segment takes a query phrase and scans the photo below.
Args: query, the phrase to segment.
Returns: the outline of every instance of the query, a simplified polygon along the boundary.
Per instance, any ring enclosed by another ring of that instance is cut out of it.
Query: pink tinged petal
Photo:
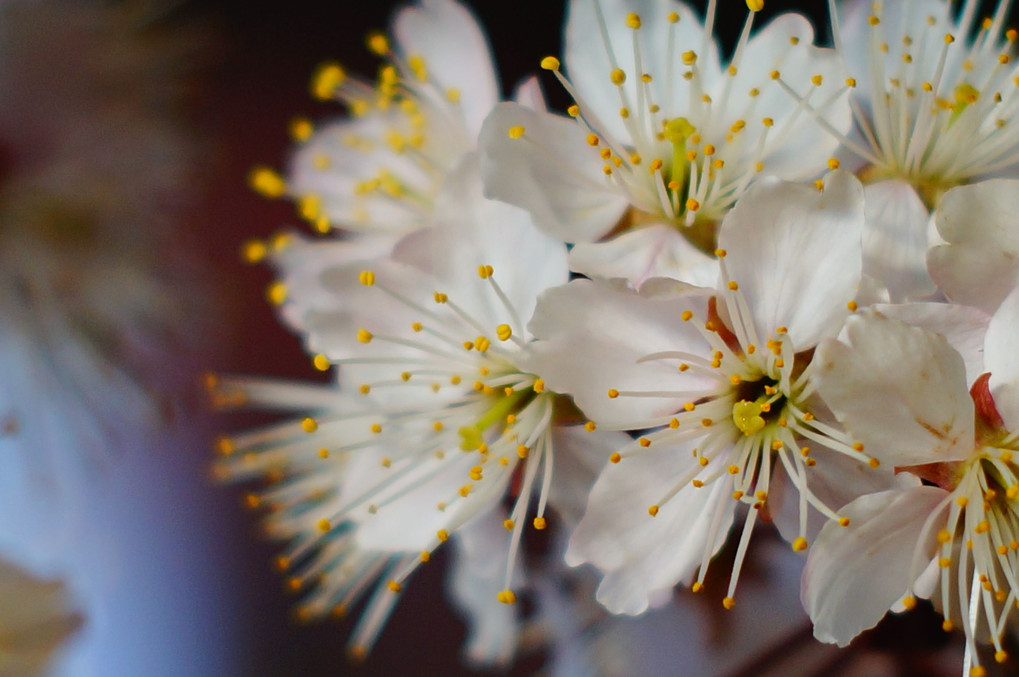
[[[532,110],[518,104],[506,102],[498,105],[486,120],[480,136],[481,166],[486,196],[507,202],[531,212],[537,226],[553,237],[568,242],[581,242],[595,239],[613,229],[627,205],[627,200],[618,193],[602,172],[603,163],[588,142],[581,126],[571,119]],[[519,138],[511,138],[510,129],[520,133]]]
[[[599,425],[626,427],[645,427],[647,417],[666,415],[679,410],[687,402],[698,400],[698,396],[684,393],[708,391],[718,382],[692,369],[684,373],[678,370],[679,360],[637,361],[650,354],[665,351],[686,351],[701,355],[710,354],[706,343],[692,323],[704,320],[707,301],[704,295],[695,293],[647,298],[621,285],[603,281],[577,280],[542,295],[529,330],[539,341],[531,345],[528,354],[521,358],[520,368],[539,374],[551,391],[572,395],[585,414]],[[675,397],[608,397],[609,388],[621,391],[676,391]],[[695,318],[685,323],[680,317],[685,310],[693,311]]]
[[[890,180],[866,186],[864,192],[866,203],[866,219],[863,239],[864,273],[880,281],[886,287],[893,302],[903,302],[910,298],[931,294],[936,289],[927,272],[926,258],[929,245],[928,228],[930,213],[912,186],[904,181]]]
[[[914,556],[918,549],[917,564],[922,568],[935,555],[937,528],[923,527],[949,494],[940,488],[923,486],[904,490],[885,491],[861,497],[844,508],[841,513],[851,521],[847,528],[833,522],[825,526],[815,544],[811,546],[803,575],[802,602],[814,625],[814,636],[819,640],[845,646],[860,632],[877,624],[888,610],[907,593],[914,581],[910,579],[923,571],[912,571]]]
[[[767,134],[763,160],[764,173],[789,180],[815,179],[839,145],[838,138],[817,124],[815,116],[803,109],[798,100],[773,81],[771,73],[780,72],[783,81],[801,96],[810,95],[810,102],[825,121],[840,132],[848,131],[852,123],[848,96],[835,96],[844,85],[845,76],[835,50],[813,47],[814,31],[808,20],[800,14],[786,13],[769,22],[750,39],[741,58],[735,77],[720,78],[709,93],[715,101],[726,101],[725,117],[720,121],[726,130],[738,119],[747,124],[741,132],[747,169],[752,168],[760,137]],[[764,116],[774,119],[774,127],[766,127],[759,122]],[[760,92],[756,97],[745,96],[752,88]],[[813,84],[815,76],[821,76],[820,85]]]
[[[1019,288],[1015,288],[1003,301],[991,319],[986,338],[985,351],[986,368],[990,373],[989,387],[997,409],[1009,431],[1019,433]]]
[[[811,348],[824,337],[836,335],[848,311],[847,303],[855,298],[861,278],[864,213],[863,189],[858,180],[847,172],[835,171],[825,176],[823,192],[812,185],[773,181],[763,181],[750,188],[724,219],[719,234],[719,246],[728,252],[725,262],[731,278],[736,281],[747,301],[760,335],[769,337],[780,326],[787,327],[796,351]]]
[[[718,276],[718,264],[716,259],[707,255],[695,247],[673,227],[661,223],[628,231],[606,242],[592,243],[578,243],[569,251],[570,270],[590,277],[623,278],[637,290],[648,280],[657,277],[671,278],[700,286],[713,286]]]
[[[949,298],[957,302],[975,306],[992,313],[1013,288],[1019,285],[1019,180],[996,179],[952,189],[944,195],[935,215],[938,232],[949,244],[933,248],[927,256],[931,276]]]
[[[460,94],[459,105],[462,109],[471,137],[476,137],[485,117],[498,100],[499,95],[493,60],[487,40],[470,11],[461,4],[448,0],[421,0],[420,5],[407,7],[398,13],[394,22],[393,33],[405,57],[421,56],[429,76],[445,91],[456,89]]]
[[[543,112],[547,112],[547,105],[544,93],[539,80],[537,76],[531,76],[520,82],[514,92],[513,100],[521,105],[536,111]]]
[[[657,593],[670,589],[679,582],[691,580],[706,548],[715,553],[724,542],[731,524],[736,503],[730,496],[731,487],[720,481],[701,488],[688,484],[661,506],[655,518],[649,515],[648,508],[660,502],[693,463],[688,449],[692,444],[636,455],[605,467],[594,486],[583,518],[571,537],[565,560],[572,567],[589,562],[607,574],[598,593],[598,600],[614,613],[639,614],[646,610]]]
[[[884,316],[897,319],[940,335],[962,356],[965,366],[968,387],[986,370],[984,366],[984,344],[990,316],[980,309],[956,304],[927,302],[917,302],[891,305],[887,304],[875,304],[872,309]]]
[[[687,69],[678,63],[679,55],[691,49],[697,53],[697,68],[708,90],[721,76],[717,46],[711,36],[705,36],[702,23],[686,5],[671,0],[572,0],[569,5],[565,33],[564,63],[568,76],[587,108],[581,111],[583,115],[594,115],[620,143],[629,144],[634,142],[618,111],[622,105],[619,89],[610,79],[613,68],[621,68],[627,76],[623,88],[630,102],[637,103],[637,87],[642,85],[634,61],[634,29],[627,26],[627,14],[636,13],[643,22],[635,34],[640,46],[643,73],[652,74],[652,81],[647,83],[651,100],[659,104],[666,117],[681,115],[690,108],[691,84],[681,76]],[[669,65],[669,33],[674,41],[672,57],[677,63]],[[598,13],[599,7],[603,15],[608,42],[604,39]],[[674,11],[680,18],[675,25],[667,20]]]
[[[820,346],[815,360],[820,395],[855,439],[864,444],[868,454],[894,466],[918,465],[966,458],[972,450],[974,441],[974,405],[968,393],[964,361],[942,336],[866,310],[848,319],[846,329],[849,345],[835,341],[827,341]]]

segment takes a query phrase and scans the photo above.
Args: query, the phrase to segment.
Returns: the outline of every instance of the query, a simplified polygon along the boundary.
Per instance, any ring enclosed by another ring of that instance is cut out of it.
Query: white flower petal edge
[[[927,272],[926,256],[929,247],[928,226],[930,212],[911,185],[902,180],[888,180],[865,186],[866,222],[863,238],[864,260],[863,273],[878,280],[887,288],[891,302],[897,303],[933,293],[936,289]]]
[[[814,625],[814,636],[819,640],[845,646],[860,632],[876,625],[890,608],[907,594],[913,581],[908,579],[918,549],[928,560],[934,558],[937,532],[923,527],[944,511],[936,511],[944,502],[948,492],[935,487],[916,487],[902,491],[892,490],[860,497],[840,511],[851,520],[846,528],[831,523],[824,528],[809,553],[803,576],[802,602]],[[918,544],[921,533],[926,540]]]
[[[868,452],[884,463],[900,466],[964,459],[972,452],[974,431],[974,407],[969,397],[963,360],[944,338],[866,309],[846,321],[847,344],[832,340],[821,343],[816,360],[820,362],[817,377],[819,393],[849,432],[864,444]]]
[[[996,179],[954,188],[945,194],[935,214],[937,230],[948,244],[935,247],[928,253],[928,264],[931,276],[948,297],[957,302],[979,307],[991,314],[1006,296],[1019,284],[1019,180]]]
[[[719,233],[719,247],[726,252],[725,271],[731,276],[720,283],[735,280],[747,303],[760,336],[770,336],[780,325],[785,327],[796,352],[815,346],[822,337],[836,335],[849,311],[847,305],[855,298],[861,280],[864,215],[863,188],[857,179],[844,170],[826,174],[820,191],[813,185],[765,180],[751,187],[725,218]]]
[[[992,318],[988,328],[985,346],[985,360],[986,370],[990,372],[989,387],[997,409],[1009,431],[1019,431],[1019,286],[1005,298]]]
[[[464,5],[448,0],[421,0],[419,6],[406,7],[396,14],[392,30],[405,59],[409,62],[416,57],[423,60],[423,66],[447,95],[452,90],[457,91],[456,102],[461,108],[470,137],[477,138],[482,122],[499,98],[499,85],[496,79],[493,58],[486,38],[473,15]]]
[[[611,230],[627,206],[627,199],[606,186],[597,151],[587,143],[584,130],[572,120],[549,113],[535,111],[518,104],[507,102],[497,105],[485,122],[479,140],[482,155],[481,170],[484,179],[486,196],[527,209],[541,229],[564,242],[582,242],[594,240]]]

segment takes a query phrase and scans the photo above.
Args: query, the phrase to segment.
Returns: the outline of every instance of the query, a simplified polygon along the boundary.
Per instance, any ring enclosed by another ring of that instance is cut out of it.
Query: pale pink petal
[[[948,342],[962,357],[965,365],[967,380],[967,385],[971,385],[980,375],[989,370],[984,367],[984,343],[990,317],[987,313],[977,308],[949,303],[916,302],[900,304],[875,304],[872,309],[887,317],[898,319],[908,324],[919,327],[944,337]]]
[[[584,242],[576,244],[569,253],[570,269],[587,277],[623,278],[637,290],[648,280],[657,277],[671,278],[700,286],[713,286],[718,276],[718,261],[696,248],[671,225],[656,224],[627,231],[606,242],[590,243]]]
[[[728,252],[725,262],[730,277],[737,282],[748,304],[760,335],[771,336],[780,325],[786,327],[797,352],[812,347],[822,338],[836,335],[848,311],[847,303],[855,298],[860,283],[862,262],[861,241],[864,219],[863,189],[858,180],[847,172],[837,171],[825,176],[823,192],[811,184],[770,181],[762,181],[751,187],[724,219],[719,234],[719,246]]]
[[[866,453],[894,466],[914,465],[963,459],[972,451],[974,436],[974,406],[968,391],[963,360],[943,337],[874,312],[862,311],[847,320],[846,333],[849,345],[833,340],[821,344],[814,359],[821,396],[854,438],[865,445]]]
[[[992,318],[988,328],[985,349],[986,370],[991,373],[989,385],[997,409],[1009,431],[1019,432],[1019,287],[1006,297]]]
[[[892,302],[900,303],[910,298],[934,293],[935,286],[928,275],[926,261],[928,246],[928,225],[930,213],[912,186],[905,181],[890,180],[865,186],[866,218],[863,240],[864,273],[878,279],[888,289]]]
[[[536,111],[547,112],[547,106],[543,90],[540,81],[537,76],[530,76],[519,83],[514,93],[513,100],[521,105]]]
[[[591,241],[608,232],[618,221],[627,205],[627,200],[615,189],[602,172],[602,163],[597,151],[588,144],[584,130],[574,120],[532,110],[518,104],[506,102],[498,105],[485,121],[479,142],[482,155],[481,169],[487,196],[504,201],[527,210],[533,215],[536,225],[552,236],[567,242]],[[519,138],[511,138],[510,129],[519,132],[521,127],[523,131]]]
[[[817,541],[810,549],[803,577],[802,602],[814,624],[814,636],[819,640],[845,646],[862,631],[876,625],[888,610],[910,590],[911,578],[920,574],[935,552],[937,528],[923,530],[924,525],[949,494],[937,487],[916,487],[911,489],[886,491],[859,498],[841,511],[851,521],[846,528],[832,521],[823,529]],[[920,571],[911,571],[916,550]]]
[[[554,471],[548,502],[554,506],[557,515],[567,529],[573,529],[583,516],[591,488],[612,454],[631,442],[631,438],[623,432],[597,430],[590,432],[581,426],[558,426],[553,429]]]
[[[472,138],[477,136],[485,117],[498,100],[499,94],[492,56],[486,38],[469,10],[453,0],[420,0],[420,4],[402,9],[396,16],[393,27],[393,33],[403,54],[408,58],[415,56],[422,57],[429,76],[445,91],[456,89],[460,93],[459,103]]]
[[[697,394],[716,382],[691,370],[682,374],[676,367],[681,360],[637,362],[648,354],[678,350],[704,352],[706,344],[692,323],[681,320],[681,314],[688,309],[703,319],[706,297],[695,293],[649,298],[638,294],[622,285],[602,281],[576,280],[543,294],[530,327],[531,332],[538,340],[522,360],[521,367],[541,376],[552,391],[571,395],[586,415],[600,425],[637,427],[650,416],[662,416],[679,410],[687,402],[697,400]],[[677,393],[669,397],[608,397],[609,388],[624,391],[666,391]]]
[[[939,233],[949,244],[933,248],[927,256],[931,276],[949,298],[957,302],[975,306],[992,313],[1011,290],[1019,285],[1019,180],[995,179],[952,189],[945,194],[935,214],[936,223]]]

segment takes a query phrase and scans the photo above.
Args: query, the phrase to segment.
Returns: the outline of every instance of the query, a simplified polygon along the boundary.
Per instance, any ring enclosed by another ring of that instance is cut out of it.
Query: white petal
[[[929,245],[927,233],[930,213],[912,186],[905,181],[890,180],[865,186],[866,220],[863,238],[864,273],[878,279],[886,286],[894,303],[903,302],[909,298],[934,293],[935,286],[927,274],[926,256]]]
[[[846,332],[850,346],[836,341],[827,341],[820,346],[815,360],[820,394],[853,436],[865,445],[867,453],[893,466],[914,465],[966,458],[972,450],[974,439],[974,406],[968,391],[963,360],[944,338],[925,330],[866,310],[847,319]]]
[[[496,299],[489,286],[478,278],[478,266],[491,265],[494,277],[524,323],[531,317],[539,292],[568,281],[566,246],[535,228],[530,215],[524,210],[483,197],[477,156],[466,155],[437,197],[433,227],[410,236],[397,246],[393,259],[433,272],[439,289],[482,322],[489,321],[493,327],[506,321],[506,310]]]
[[[693,350],[700,354],[705,353],[705,342],[691,322],[682,322],[681,313],[689,308],[703,321],[706,298],[697,294],[666,297],[647,298],[622,286],[602,281],[577,280],[543,294],[530,326],[531,333],[539,339],[523,359],[527,369],[541,376],[552,391],[572,395],[585,414],[600,425],[633,427],[636,422],[677,411],[687,402],[698,399],[685,392],[703,390],[718,382],[695,374],[695,369],[682,374],[677,369],[678,360],[637,362],[646,355],[669,350]],[[622,391],[679,391],[675,397],[607,397],[610,388]]]
[[[653,100],[668,114],[687,110],[692,93],[690,83],[682,78],[683,66],[668,63],[670,58],[678,60],[681,53],[691,50],[697,52],[697,67],[704,82],[713,83],[721,76],[717,47],[712,36],[706,36],[701,22],[687,6],[673,0],[570,0],[566,23],[564,57],[567,74],[580,96],[583,115],[597,116],[599,129],[606,129],[623,144],[632,140],[623,119],[618,114],[622,101],[618,87],[610,80],[610,72],[618,66],[627,76],[623,89],[630,102],[637,102],[637,87],[647,87]],[[637,32],[625,25],[628,13],[637,13],[643,23]],[[635,36],[641,52],[642,67],[638,73],[634,56]],[[639,75],[646,72],[652,74],[653,80],[648,84],[641,83]],[[674,11],[680,16],[674,25],[666,19]],[[604,18],[605,30],[603,35],[598,12],[599,7]],[[669,33],[673,34],[673,53],[669,51]]]
[[[930,251],[928,261],[931,276],[952,300],[981,308],[991,314],[1011,290],[1019,284],[1019,180],[996,179],[952,189],[945,194],[935,214],[936,223],[939,233],[949,244],[936,247]]]
[[[742,120],[747,126],[742,130],[746,171],[751,171],[756,161],[761,161],[766,174],[789,180],[815,179],[839,145],[838,138],[815,123],[815,117],[803,108],[796,98],[775,83],[771,74],[777,70],[785,82],[801,96],[810,96],[810,103],[829,125],[844,133],[851,127],[852,119],[847,95],[837,95],[844,82],[843,70],[835,50],[813,47],[814,32],[810,22],[801,14],[785,13],[773,19],[750,39],[741,58],[735,77],[720,78],[709,93],[713,100],[727,103],[724,113],[711,112],[720,117],[707,122],[714,128],[720,122],[727,133],[736,120]],[[761,137],[766,135],[762,158],[756,157]],[[759,122],[764,117],[771,117],[775,124],[768,128]],[[815,76],[821,76],[820,85],[813,84]],[[753,89],[760,93],[755,96],[745,96]]]
[[[553,428],[554,472],[548,500],[555,508],[557,515],[567,529],[573,529],[583,516],[591,488],[612,454],[631,442],[631,438],[623,432],[597,430],[589,432],[581,426],[558,426]]]
[[[673,488],[677,476],[685,472],[693,462],[687,445],[640,454],[606,466],[592,490],[585,516],[571,536],[565,559],[572,567],[587,562],[607,573],[597,597],[612,613],[639,614],[646,610],[657,593],[670,589],[679,582],[691,579],[706,548],[714,553],[724,542],[733,518],[735,504],[724,482],[719,481],[700,489],[689,484],[662,506],[655,517],[649,516],[648,507],[658,503]],[[710,529],[717,514],[720,520],[714,531]]]
[[[824,337],[836,335],[848,311],[846,304],[854,298],[861,280],[862,254],[861,238],[864,220],[863,190],[858,180],[847,172],[835,171],[824,177],[824,191],[818,191],[813,185],[763,181],[750,188],[723,221],[719,234],[719,246],[728,252],[725,262],[731,278],[737,282],[749,305],[760,335],[769,337],[779,326],[785,326],[797,351],[808,349]]]
[[[990,316],[978,308],[948,303],[936,303],[916,302],[892,305],[886,304],[876,304],[871,308],[881,314],[927,330],[940,335],[962,356],[966,368],[967,385],[970,385],[983,373],[989,370],[985,368],[984,343]]]
[[[393,32],[405,57],[418,56],[423,58],[430,78],[434,79],[444,91],[453,88],[460,92],[460,104],[472,138],[477,136],[485,117],[498,100],[499,95],[492,57],[486,38],[469,10],[461,4],[448,0],[420,0],[419,5],[402,9],[395,18]]]
[[[517,87],[514,93],[513,100],[521,105],[534,110],[542,112],[547,112],[547,106],[543,90],[537,76],[531,76],[522,81]]]
[[[997,409],[1009,431],[1015,432],[1019,431],[1019,287],[1010,293],[1001,304],[991,320],[987,333],[985,349],[986,370],[991,373],[989,385]]]
[[[602,162],[597,153],[587,142],[584,130],[572,119],[535,111],[508,101],[497,106],[485,121],[479,142],[482,158],[481,166],[486,195],[525,209],[533,215],[536,225],[554,237],[567,242],[579,242],[593,240],[609,231],[617,222],[627,205],[627,200],[617,193],[601,171]],[[525,129],[521,138],[509,138],[508,130],[521,126]]]
[[[914,551],[920,548],[919,565],[924,567],[935,552],[937,529],[928,529],[923,542],[917,542],[924,524],[948,494],[937,487],[917,487],[903,491],[893,490],[861,497],[843,509],[842,514],[852,520],[846,528],[830,522],[810,550],[803,577],[802,601],[814,624],[814,635],[819,640],[845,646],[860,632],[876,625],[893,604],[908,592]]]
[[[637,290],[650,278],[661,277],[671,278],[700,286],[712,286],[718,278],[718,264],[716,259],[707,255],[695,247],[673,227],[665,224],[657,224],[627,231],[609,241],[596,243],[578,243],[569,251],[570,270],[590,277],[623,278]]]
[[[453,539],[456,550],[448,586],[452,598],[466,619],[468,627],[468,637],[463,648],[468,661],[476,666],[506,664],[512,659],[517,644],[518,626],[516,605],[499,603],[497,596],[505,587],[505,570],[509,555],[509,535],[501,524],[506,515],[500,510],[492,510],[457,531]],[[514,586],[519,585],[521,576],[515,574]],[[514,572],[521,571],[519,561]]]

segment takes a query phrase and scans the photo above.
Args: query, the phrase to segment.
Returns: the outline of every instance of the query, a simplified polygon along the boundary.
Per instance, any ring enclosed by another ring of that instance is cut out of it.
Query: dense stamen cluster
[[[797,353],[785,327],[777,327],[772,336],[762,341],[751,319],[750,311],[737,283],[730,281],[720,296],[712,299],[706,318],[697,318],[692,310],[683,312],[682,320],[695,324],[709,351],[704,355],[670,350],[645,356],[642,361],[654,360],[674,364],[678,371],[707,375],[716,384],[709,389],[686,392],[608,391],[608,397],[690,397],[681,410],[663,417],[640,422],[632,428],[653,428],[609,460],[615,462],[668,445],[678,445],[698,441],[692,452],[694,461],[676,480],[672,488],[647,510],[652,517],[686,485],[702,489],[719,481],[732,481],[732,499],[748,507],[724,606],[731,609],[739,575],[756,519],[766,509],[773,472],[781,467],[799,493],[799,535],[791,546],[797,551],[806,549],[809,506],[845,526],[849,523],[809,489],[811,469],[818,465],[811,448],[816,445],[876,468],[879,462],[863,453],[863,445],[854,442],[835,425],[818,420],[810,410],[813,391],[811,353]],[[717,538],[707,538],[693,591],[702,589]],[[722,509],[718,509],[711,530],[725,529]],[[716,303],[723,304],[732,327],[726,325],[716,310]],[[718,257],[724,262],[725,252],[718,250]]]

